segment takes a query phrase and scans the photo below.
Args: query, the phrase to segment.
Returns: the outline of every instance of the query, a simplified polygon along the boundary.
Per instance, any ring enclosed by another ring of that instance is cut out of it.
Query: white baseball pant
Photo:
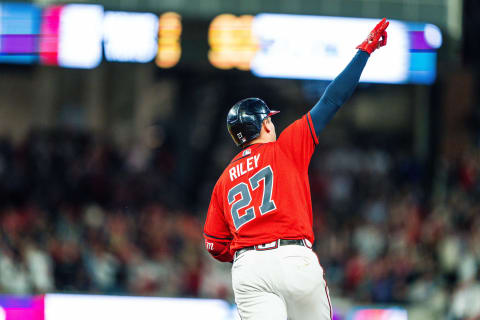
[[[240,254],[235,260],[232,267],[232,284],[239,313],[242,320],[305,320],[332,320],[332,310],[327,285],[323,276],[324,272],[315,253],[307,247],[296,245],[286,245],[274,249],[261,251],[251,250]]]

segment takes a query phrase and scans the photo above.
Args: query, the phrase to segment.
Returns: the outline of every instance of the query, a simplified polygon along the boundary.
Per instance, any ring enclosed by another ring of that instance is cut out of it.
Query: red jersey
[[[278,239],[307,239],[313,244],[314,238],[312,227],[312,210],[308,170],[311,157],[318,142],[309,112],[284,130],[275,142],[250,145],[237,155],[226,168],[218,180],[213,191],[204,228],[204,234],[207,249],[216,258],[222,261],[231,261],[233,252],[241,248],[271,242]]]

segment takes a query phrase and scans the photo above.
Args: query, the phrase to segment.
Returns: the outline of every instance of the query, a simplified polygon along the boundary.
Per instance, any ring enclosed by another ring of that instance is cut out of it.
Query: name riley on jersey
[[[232,181],[240,177],[248,172],[253,170],[257,168],[258,166],[258,161],[260,157],[260,154],[247,158],[245,160],[237,164],[233,167],[229,169],[229,172],[231,181]]]

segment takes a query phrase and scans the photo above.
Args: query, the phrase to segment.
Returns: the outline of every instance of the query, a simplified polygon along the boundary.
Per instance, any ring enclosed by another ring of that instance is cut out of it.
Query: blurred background
[[[325,88],[355,54],[355,49],[382,16],[390,19],[388,46],[372,55],[357,90],[319,137],[320,143],[309,167],[314,215],[315,249],[326,272],[336,319],[480,319],[480,33],[480,2],[475,0],[379,0],[223,1],[145,0],[63,1],[40,0],[32,2],[0,2],[0,319],[131,319],[230,319],[235,317],[229,265],[211,259],[203,247],[202,226],[214,184],[228,162],[238,152],[226,131],[225,119],[228,108],[244,97],[259,97],[281,112],[275,120],[278,133],[310,109],[321,96]]]

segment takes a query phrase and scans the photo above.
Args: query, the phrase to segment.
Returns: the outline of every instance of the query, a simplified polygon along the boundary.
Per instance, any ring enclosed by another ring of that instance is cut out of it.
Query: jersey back
[[[313,243],[314,239],[312,228],[312,210],[308,172],[308,168],[315,146],[318,142],[309,113],[286,128],[275,142],[251,145],[238,154],[225,169],[217,182],[213,191],[204,230],[205,236],[215,239],[232,239],[230,249],[234,251],[244,247],[271,242],[277,239],[299,239],[304,238]]]

